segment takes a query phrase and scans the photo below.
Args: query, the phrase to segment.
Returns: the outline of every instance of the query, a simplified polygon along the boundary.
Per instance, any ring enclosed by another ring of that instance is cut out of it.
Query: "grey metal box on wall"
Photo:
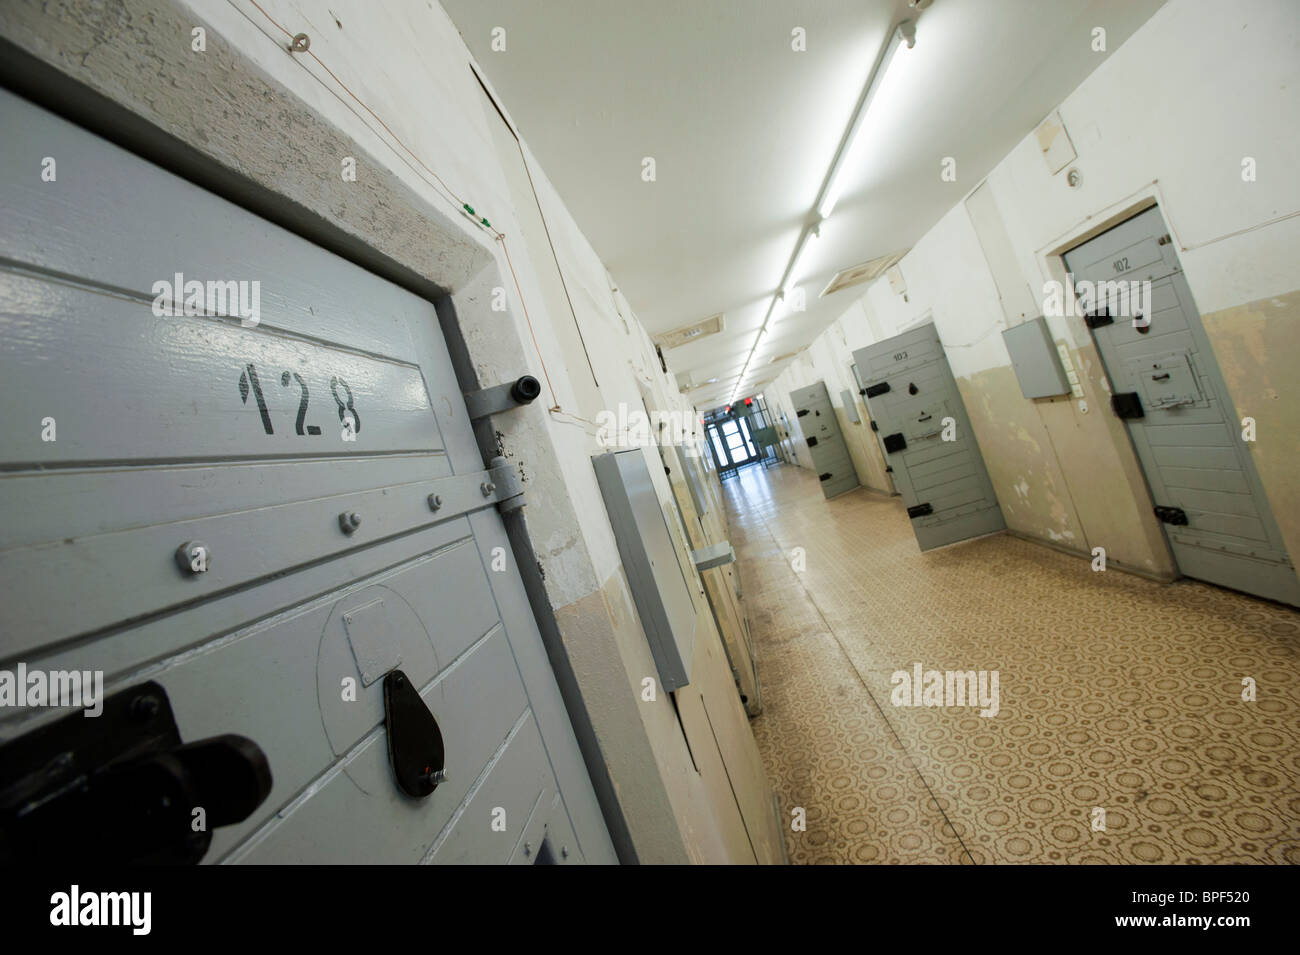
[[[671,691],[689,683],[695,630],[695,609],[690,588],[675,549],[666,518],[642,452],[636,449],[608,453],[593,458],[594,467],[632,593],[664,688]]]
[[[1071,386],[1053,342],[1044,317],[1040,316],[1002,332],[1004,341],[1023,394],[1027,398],[1052,397],[1071,393]]]

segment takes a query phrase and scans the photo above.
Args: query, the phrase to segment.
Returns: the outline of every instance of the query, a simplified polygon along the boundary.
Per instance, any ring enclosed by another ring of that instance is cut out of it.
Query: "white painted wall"
[[[451,20],[438,4],[387,3],[380,13],[368,0],[339,0],[326,6],[312,0],[261,0],[260,6],[288,31],[309,33],[312,49],[391,130],[390,134],[354,100],[334,92],[338,86],[314,59],[285,51],[286,38],[249,2],[215,3],[210,0],[179,0],[314,109],[372,152],[420,196],[454,209],[432,173],[504,233],[532,326],[529,330],[515,287],[507,287],[513,317],[526,341],[535,339],[541,360],[531,369],[541,379],[540,364],[546,364],[561,412],[547,418],[556,441],[564,447],[565,483],[584,499],[599,498],[589,459],[596,451],[594,413],[624,400],[641,407],[636,378],[650,382],[669,407],[680,402],[675,384],[659,372],[652,345],[624,300],[616,307],[606,270],[525,145],[530,170],[580,325],[600,381],[599,404],[580,401],[565,367],[586,367],[585,358],[566,353],[556,323],[574,323],[573,314],[550,312],[538,278],[538,269],[555,268],[554,262],[535,262],[520,236],[501,156],[488,123],[500,121],[485,114],[470,55]],[[619,567],[617,548],[601,507],[579,511],[584,540],[601,581]],[[466,235],[494,249],[507,280],[511,273],[498,242],[466,216],[457,217]],[[574,577],[570,591],[552,595],[558,605],[589,592],[593,582]],[[321,157],[322,166],[337,168],[340,157]]]
[[[1288,0],[1170,0],[1118,50],[1113,50],[1058,109],[1079,156],[1069,165],[1083,175],[1081,188],[1068,188],[1065,170],[1051,175],[1031,132],[986,177],[1023,281],[1041,309],[1044,281],[1064,278],[1058,252],[1109,220],[1124,218],[1141,202],[1159,201],[1202,316],[1300,288],[1300,131],[1300,5]],[[790,390],[820,378],[838,381],[841,371],[833,345],[843,336],[851,350],[882,340],[923,321],[934,320],[956,377],[977,393],[979,372],[1011,365],[1000,333],[1009,323],[991,270],[964,202],[956,204],[900,262],[907,297],[895,294],[883,277],[870,285],[808,351],[812,367],[794,365],[762,390],[787,402]],[[1132,459],[1121,433],[1102,427],[1106,395],[1086,328],[1078,318],[1048,318],[1052,333],[1082,360],[1090,409],[1086,414],[1072,401],[1037,408],[1041,421],[1030,428],[1091,442],[1119,461]],[[1090,537],[1115,537],[1119,532],[1101,510],[1074,500],[1066,510],[1067,545],[1083,548]],[[1132,538],[1129,559],[1136,566],[1158,572],[1162,555]],[[1042,472],[1070,473],[1048,446],[1035,466]],[[1257,181],[1242,182],[1243,157],[1256,159]],[[1015,493],[1006,485],[997,488],[1005,509]],[[978,434],[982,409],[967,405]],[[1030,416],[1032,402],[1020,408],[994,410]],[[1038,535],[1055,539],[1060,530],[1043,528]]]

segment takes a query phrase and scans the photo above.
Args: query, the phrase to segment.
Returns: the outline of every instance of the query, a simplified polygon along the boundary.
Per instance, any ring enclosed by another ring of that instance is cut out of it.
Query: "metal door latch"
[[[1130,419],[1141,418],[1145,416],[1138,393],[1134,392],[1112,394],[1111,399],[1112,408],[1117,417],[1124,419]]]
[[[398,787],[407,795],[416,798],[428,797],[446,778],[444,741],[438,723],[409,679],[400,669],[393,669],[384,678],[385,727],[390,761]]]
[[[149,681],[104,698],[102,714],[90,720],[79,710],[0,746],[0,863],[12,864],[42,857],[70,860],[80,863],[170,865],[198,863],[210,847],[212,829],[245,821],[270,794],[273,778],[265,755],[255,742],[238,735],[221,735],[183,744],[165,689]]]
[[[1162,506],[1156,505],[1154,509],[1155,514],[1159,520],[1165,523],[1182,526],[1186,526],[1189,522],[1186,513],[1182,508],[1170,506]]]
[[[1114,320],[1113,316],[1111,316],[1107,307],[1103,306],[1091,311],[1086,312],[1083,317],[1088,328],[1093,329],[1113,324]]]

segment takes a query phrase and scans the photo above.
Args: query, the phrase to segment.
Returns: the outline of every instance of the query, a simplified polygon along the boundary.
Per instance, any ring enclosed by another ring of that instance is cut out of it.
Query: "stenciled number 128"
[[[335,376],[330,379],[330,390],[336,404],[340,423],[344,426],[345,438],[361,431],[361,418],[354,406],[354,397],[349,385],[343,378]],[[253,363],[248,363],[241,373],[238,384],[241,401],[247,404],[250,391],[255,398],[265,433],[271,436],[274,432],[266,400],[258,374]],[[299,435],[321,435],[321,427],[314,425],[306,425],[305,420],[308,412],[309,390],[306,381],[299,375],[286,370],[280,376],[280,386],[287,388],[296,381],[300,396],[294,432]],[[346,395],[346,402],[340,395],[340,388]]]

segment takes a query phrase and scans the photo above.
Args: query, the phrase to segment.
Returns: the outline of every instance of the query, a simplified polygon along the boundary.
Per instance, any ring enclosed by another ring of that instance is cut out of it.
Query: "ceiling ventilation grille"
[[[665,350],[675,348],[711,335],[721,332],[724,327],[724,313],[718,313],[702,321],[667,332],[654,338],[654,342]]]
[[[820,297],[851,287],[872,281],[898,262],[909,250],[905,249],[843,270],[834,275],[829,283],[819,296]]]
[[[769,364],[773,364],[787,360],[796,356],[808,346],[803,346],[797,350],[772,357],[769,361]]]

